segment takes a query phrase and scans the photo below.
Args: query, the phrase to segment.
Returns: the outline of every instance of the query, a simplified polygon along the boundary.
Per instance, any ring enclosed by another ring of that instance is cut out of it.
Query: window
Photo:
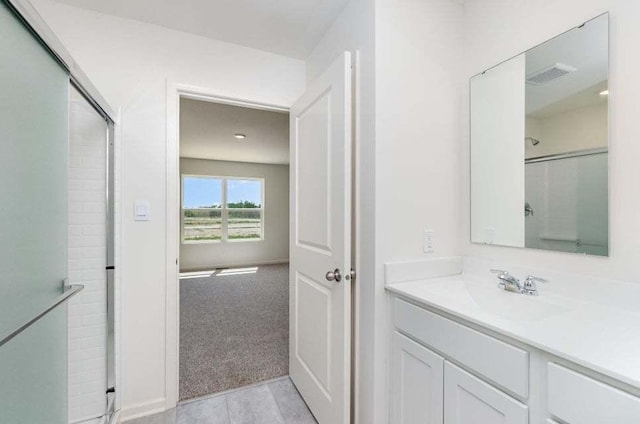
[[[226,193],[227,235],[227,239],[232,240],[243,240],[262,239],[262,191],[263,180],[227,179],[226,180]]]
[[[182,214],[183,218],[182,233],[182,243],[208,243],[215,242],[263,240],[263,192],[264,180],[260,179],[183,175],[182,180]]]

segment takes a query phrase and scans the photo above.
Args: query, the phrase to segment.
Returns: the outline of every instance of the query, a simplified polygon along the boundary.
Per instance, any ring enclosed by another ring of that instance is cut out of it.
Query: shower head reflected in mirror
[[[534,211],[529,202],[525,202],[524,211],[524,215],[527,216],[532,216],[534,215]]]
[[[541,141],[537,139],[532,137],[525,137],[525,142],[529,141],[530,142],[531,142],[533,146],[535,146],[539,144],[540,142]]]

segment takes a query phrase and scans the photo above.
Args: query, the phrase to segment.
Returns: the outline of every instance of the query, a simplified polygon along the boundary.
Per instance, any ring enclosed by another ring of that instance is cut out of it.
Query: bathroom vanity
[[[640,290],[635,285],[548,272],[549,284],[539,286],[539,296],[528,296],[499,289],[496,277],[489,273],[490,264],[470,258],[457,257],[410,263],[387,264],[386,273],[390,312],[390,422],[394,424],[435,423],[523,424],[533,423],[604,424],[640,423],[640,316],[637,312],[640,301]]]
[[[385,264],[389,318],[389,415],[391,424],[640,424],[640,285],[543,269],[536,264],[541,253],[524,259],[530,266],[509,265],[500,260],[467,256]],[[470,242],[486,246],[471,250],[495,257],[503,256],[492,246],[553,251],[545,257],[576,254],[606,257],[611,254],[609,228],[609,17],[606,12],[472,76],[469,82],[469,194]]]

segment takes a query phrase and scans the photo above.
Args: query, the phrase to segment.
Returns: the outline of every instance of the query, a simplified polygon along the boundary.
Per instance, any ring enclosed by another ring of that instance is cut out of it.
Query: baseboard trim
[[[287,259],[283,259],[264,261],[255,261],[239,263],[219,264],[213,264],[205,266],[180,268],[180,272],[192,272],[207,271],[215,269],[223,268],[246,267],[251,266],[270,265],[285,264],[289,263],[289,258],[285,258]]]
[[[112,414],[111,419],[108,423],[104,423],[107,424],[119,424],[123,421],[121,421],[120,410],[117,410]]]
[[[165,398],[159,398],[150,401],[137,404],[125,407],[121,410],[120,417],[120,422],[124,423],[125,422],[138,418],[163,412],[165,411],[166,402]]]
[[[72,424],[107,424],[107,420],[106,415],[101,416],[93,418],[83,418],[73,421],[69,422]]]

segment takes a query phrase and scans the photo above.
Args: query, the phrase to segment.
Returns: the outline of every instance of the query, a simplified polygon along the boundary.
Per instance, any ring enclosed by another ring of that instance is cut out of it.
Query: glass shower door
[[[67,424],[67,319],[66,300],[77,288],[64,292],[63,282],[67,277],[67,185],[69,76],[67,71],[16,16],[5,1],[0,1],[0,121],[0,422],[8,424]]]

